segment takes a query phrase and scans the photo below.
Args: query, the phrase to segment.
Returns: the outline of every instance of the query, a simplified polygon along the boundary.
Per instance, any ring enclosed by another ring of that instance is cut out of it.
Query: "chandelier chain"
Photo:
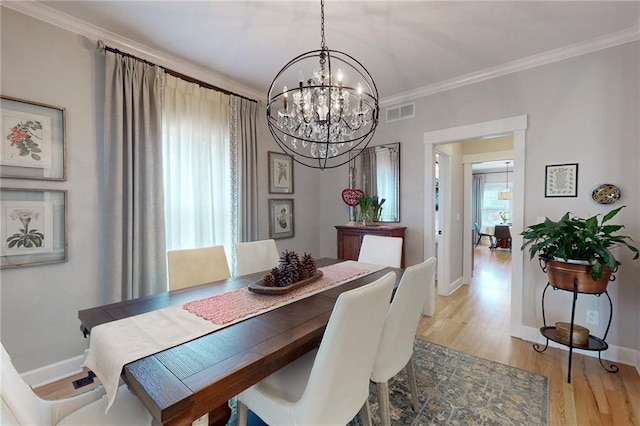
[[[324,23],[325,19],[324,10],[324,0],[321,0],[321,50],[326,50],[326,43],[325,34]]]

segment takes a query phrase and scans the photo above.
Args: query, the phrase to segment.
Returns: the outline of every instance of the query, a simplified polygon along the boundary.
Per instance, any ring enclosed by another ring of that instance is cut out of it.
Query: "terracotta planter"
[[[573,291],[574,283],[574,278],[578,279],[577,291],[581,293],[599,294],[605,292],[609,282],[615,280],[615,276],[611,280],[613,271],[605,265],[603,267],[602,276],[599,280],[595,280],[590,276],[592,266],[588,265],[577,264],[545,259],[545,265],[543,269],[546,269],[549,283],[554,287],[570,291]]]

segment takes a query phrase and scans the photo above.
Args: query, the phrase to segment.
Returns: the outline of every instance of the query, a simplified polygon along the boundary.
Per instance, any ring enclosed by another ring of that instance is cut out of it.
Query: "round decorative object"
[[[596,203],[601,204],[612,204],[616,202],[620,199],[621,193],[620,189],[616,186],[612,184],[601,184],[594,189],[592,193],[592,198]]]
[[[357,189],[353,189],[347,188],[342,191],[342,198],[345,203],[350,206],[354,207],[358,205],[358,198],[365,196],[364,195],[364,191]]]
[[[572,342],[574,346],[588,346],[589,338],[589,329],[576,324],[574,324],[573,331],[573,337]],[[570,336],[571,324],[564,322],[555,322],[558,340],[568,345],[570,341]]]

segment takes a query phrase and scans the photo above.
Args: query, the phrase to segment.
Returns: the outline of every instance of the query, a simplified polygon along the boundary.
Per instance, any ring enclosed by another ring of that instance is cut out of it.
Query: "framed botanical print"
[[[66,217],[67,191],[58,190],[0,188],[0,268],[5,268],[50,263],[65,262],[67,258]]]
[[[0,123],[2,134],[0,142],[0,176],[10,178],[19,178],[66,181],[65,160],[65,110],[61,108],[4,96],[0,96]]]
[[[293,199],[269,199],[269,238],[274,239],[294,237],[294,214]]]
[[[569,164],[547,165],[545,171],[545,197],[577,197],[578,177],[578,163],[571,163]]]
[[[288,154],[273,152],[268,152],[269,164],[269,193],[283,193],[290,194],[294,193],[293,170],[293,160]]]

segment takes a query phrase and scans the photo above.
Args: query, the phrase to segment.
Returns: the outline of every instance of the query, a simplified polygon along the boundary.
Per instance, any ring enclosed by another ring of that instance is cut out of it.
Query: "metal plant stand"
[[[547,326],[545,312],[545,298],[548,288],[551,287],[555,290],[570,291],[561,288],[557,288],[548,282],[543,292],[542,299],[542,313],[544,326],[539,329],[541,333],[546,339],[546,345],[541,349],[539,344],[534,344],[533,347],[537,352],[542,353],[547,349],[549,340],[556,342],[569,347],[568,370],[567,382],[571,383],[572,356],[574,347],[582,350],[593,351],[597,351],[600,364],[607,371],[611,373],[616,373],[620,370],[615,364],[611,363],[609,368],[604,364],[600,353],[608,349],[608,345],[606,339],[611,324],[613,313],[613,307],[611,299],[606,290],[602,293],[583,293],[584,294],[591,294],[599,298],[602,294],[606,295],[609,302],[609,318],[606,330],[603,337],[599,338],[590,334],[586,345],[574,345],[573,340],[575,310],[577,299],[579,293],[577,289],[578,283],[578,279],[574,277],[573,286],[573,292],[569,340],[568,344],[558,338],[557,331],[555,326]]]

